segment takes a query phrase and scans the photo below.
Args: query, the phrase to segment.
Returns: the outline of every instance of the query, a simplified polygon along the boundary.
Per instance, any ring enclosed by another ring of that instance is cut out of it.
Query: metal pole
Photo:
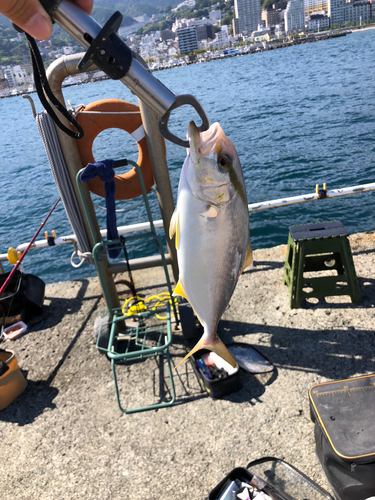
[[[62,83],[65,77],[70,75],[79,73],[77,66],[83,55],[82,53],[69,56],[64,56],[51,64],[47,71],[47,78],[52,91],[58,100],[66,107],[62,91]],[[76,144],[76,140],[67,135],[57,127],[56,129],[59,141],[78,204],[80,208],[81,213],[84,213],[84,208],[78,190],[76,179],[77,172],[83,167],[79,155]],[[101,260],[98,263],[101,269],[111,308],[114,309],[121,307],[112,275],[107,273],[108,261],[107,256],[103,255]],[[85,227],[90,244],[92,249],[96,242],[101,241],[101,237],[100,230],[87,186],[84,186],[85,197],[94,225],[95,235],[92,235],[86,217],[83,217]],[[59,116],[64,125],[69,126],[67,121],[60,113]]]
[[[169,237],[169,224],[175,208],[166,158],[166,153],[164,140],[159,131],[158,120],[158,115],[147,105],[139,99],[139,105],[148,148],[150,155],[156,190],[161,212],[166,240],[172,267],[173,275],[175,282],[177,283],[179,274],[175,244]]]

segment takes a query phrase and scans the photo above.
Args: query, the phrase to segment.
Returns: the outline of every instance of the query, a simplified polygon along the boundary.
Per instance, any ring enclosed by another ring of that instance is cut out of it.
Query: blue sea
[[[252,203],[314,192],[316,184],[326,183],[329,190],[375,181],[375,30],[367,30],[339,38],[160,71],[153,74],[175,94],[192,94],[201,102],[211,122],[218,121],[235,145],[244,171],[248,201]],[[19,96],[0,100],[1,120],[0,151],[1,160],[0,231],[0,254],[6,253],[7,249],[29,241],[59,196],[49,166],[28,101]],[[375,194],[367,193],[258,212],[250,215],[251,242],[254,249],[287,243],[289,225],[338,219],[353,233],[375,229]],[[30,251],[24,260],[25,271],[38,276],[48,283],[75,279],[95,275],[94,267],[85,264],[77,270],[70,266],[71,244],[57,247]],[[73,106],[107,98],[116,98],[138,103],[136,99],[123,84],[112,80],[64,88],[64,96]],[[124,131],[112,130],[101,133],[94,143],[94,155],[97,160],[128,158],[137,161],[138,153],[136,144]],[[167,157],[173,192],[176,198],[180,172],[187,151],[182,148],[167,142]],[[43,239],[45,230],[61,236],[72,233],[61,202],[37,239]],[[118,214],[118,225],[147,221],[145,210],[134,201],[118,202],[118,209],[130,209]],[[172,115],[170,128],[181,137],[185,136],[188,122],[196,117],[189,108],[181,108]],[[151,244],[145,243],[136,247],[129,246],[130,258],[157,253]],[[160,219],[156,197],[151,193],[150,198],[154,219]],[[105,212],[97,207],[101,227],[105,228]],[[43,111],[36,94],[32,94],[38,112]],[[4,262],[4,271],[10,270],[11,266]],[[104,200],[96,198],[96,202],[104,206]]]

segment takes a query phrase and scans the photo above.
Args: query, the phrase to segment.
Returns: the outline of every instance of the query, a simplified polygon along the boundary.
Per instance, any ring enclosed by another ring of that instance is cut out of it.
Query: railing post
[[[177,259],[177,254],[174,242],[169,237],[169,224],[175,208],[170,180],[166,158],[166,154],[164,140],[159,131],[158,120],[158,115],[148,106],[139,99],[139,105],[148,148],[150,155],[156,190],[161,212],[166,240],[171,262],[174,280],[177,284],[179,273]]]

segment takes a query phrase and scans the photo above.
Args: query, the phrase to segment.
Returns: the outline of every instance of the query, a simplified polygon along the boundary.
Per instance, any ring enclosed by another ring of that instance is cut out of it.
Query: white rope
[[[81,267],[82,264],[86,261],[93,260],[93,257],[91,252],[81,252],[77,249],[72,253],[70,261],[72,267],[77,268]],[[77,263],[74,262],[74,257],[76,256],[81,260]]]
[[[94,263],[91,253],[91,249],[88,238],[73,187],[61,149],[54,124],[48,113],[45,111],[36,115],[36,119],[37,127],[45,148],[55,182],[59,192],[69,221],[78,243],[78,249],[73,253],[82,256],[80,265],[85,261],[90,264]]]

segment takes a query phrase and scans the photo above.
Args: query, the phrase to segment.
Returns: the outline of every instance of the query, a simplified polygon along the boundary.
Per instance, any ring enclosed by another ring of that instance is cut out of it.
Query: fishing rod
[[[34,242],[39,233],[54,210],[61,199],[61,197],[60,196],[44,220],[37,231],[17,262],[7,278],[4,283],[0,289],[0,298],[8,285],[12,277],[13,276],[20,265],[23,259]]]
[[[185,105],[191,105],[201,118],[202,124],[197,128],[201,132],[209,129],[209,121],[202,107],[195,97],[191,95],[175,95],[151,73],[142,60],[131,50],[117,33],[121,25],[123,17],[119,11],[115,12],[103,27],[71,0],[39,0],[52,19],[56,23],[75,39],[87,52],[78,64],[78,68],[82,72],[87,71],[94,64],[114,80],[119,80],[146,104],[152,108],[159,116],[159,128],[162,135],[170,141],[183,147],[189,147],[189,142],[178,137],[170,132],[168,126],[170,115],[173,110]]]

